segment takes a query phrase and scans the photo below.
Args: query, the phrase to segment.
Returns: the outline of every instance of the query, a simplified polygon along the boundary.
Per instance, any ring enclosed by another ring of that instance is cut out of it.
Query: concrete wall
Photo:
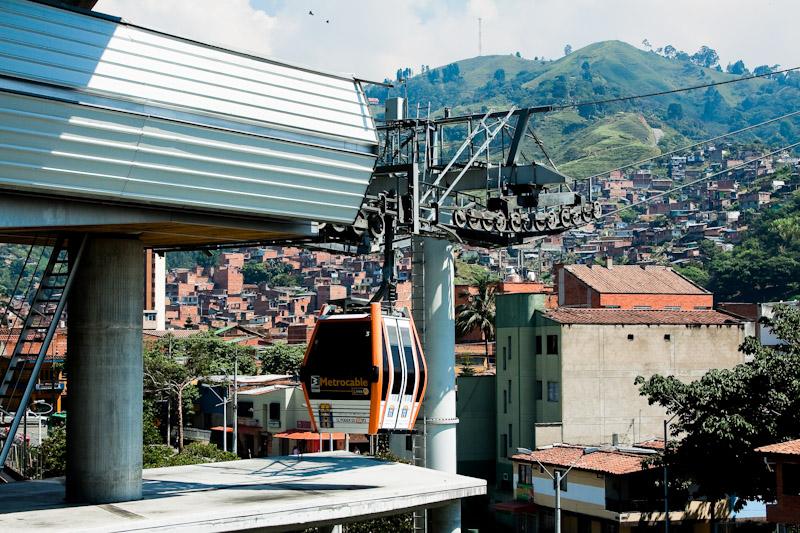
[[[506,294],[497,296],[496,335],[497,342],[496,371],[496,397],[497,415],[496,422],[497,482],[499,486],[510,488],[512,478],[511,463],[508,457],[516,452],[516,447],[531,447],[533,443],[533,430],[537,417],[537,403],[535,398],[536,362],[532,335],[537,309],[545,309],[547,294]]]
[[[738,346],[744,339],[744,325],[712,326],[656,325],[574,325],[560,327],[561,360],[563,442],[589,444],[612,443],[613,434],[619,434],[619,443],[630,443],[661,435],[663,431],[664,410],[657,406],[650,406],[633,382],[638,374],[647,377],[653,374],[673,375],[684,381],[696,380],[710,369],[731,367],[744,361],[743,354],[738,351]],[[541,446],[548,442],[536,442]]]
[[[461,376],[457,378],[457,391],[456,406],[459,423],[457,427],[457,437],[459,444],[457,451],[457,468],[459,474],[483,478],[490,482],[494,482],[495,472],[494,464],[496,451],[495,433],[496,425],[496,377],[489,375],[483,376]]]

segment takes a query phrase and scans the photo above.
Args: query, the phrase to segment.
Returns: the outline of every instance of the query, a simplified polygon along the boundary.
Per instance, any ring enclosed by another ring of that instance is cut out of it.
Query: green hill
[[[739,76],[696,65],[686,58],[669,58],[617,41],[607,41],[589,45],[555,61],[530,60],[512,55],[474,57],[429,70],[408,80],[407,91],[411,113],[415,115],[418,103],[424,117],[429,105],[435,116],[447,105],[454,113],[477,112],[514,106],[530,106],[591,101],[660,91],[733,79]],[[605,170],[639,158],[654,155],[690,140],[699,140],[747,126],[800,108],[800,74],[761,79],[675,94],[538,115],[532,122],[558,166],[577,177]],[[745,142],[760,141],[772,145],[791,142],[800,136],[800,123],[788,120],[736,139]],[[374,87],[370,89],[370,96],[402,95],[407,90],[400,87],[390,90]]]

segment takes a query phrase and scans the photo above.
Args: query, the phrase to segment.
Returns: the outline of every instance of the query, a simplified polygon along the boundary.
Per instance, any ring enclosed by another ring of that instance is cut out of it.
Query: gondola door
[[[388,367],[388,384],[383,414],[382,429],[391,431],[396,428],[401,407],[401,402],[406,380],[405,359],[402,352],[398,327],[398,318],[385,316],[383,320],[384,324],[385,344],[388,357],[384,358]]]
[[[419,385],[419,371],[411,329],[411,325],[408,318],[400,318],[396,320],[399,332],[400,350],[403,366],[405,379],[400,398],[400,407],[395,428],[398,430],[410,430],[414,411],[414,400],[415,394]]]

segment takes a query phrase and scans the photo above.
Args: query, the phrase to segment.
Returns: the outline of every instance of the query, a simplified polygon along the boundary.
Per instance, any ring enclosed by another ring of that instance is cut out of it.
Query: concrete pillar
[[[456,444],[456,423],[455,358],[454,265],[452,244],[447,241],[430,238],[414,239],[414,257],[415,267],[413,280],[415,291],[415,320],[422,329],[421,333],[428,366],[428,385],[423,405],[423,412],[427,420],[427,467],[455,474],[457,469]],[[444,533],[461,532],[460,501],[445,506],[433,509],[429,513],[432,533]]]
[[[67,455],[66,494],[69,501],[91,503],[107,503],[142,499],[142,324],[144,272],[142,243],[135,239],[98,237],[89,238],[72,288],[68,308],[68,372],[69,404],[67,422]]]

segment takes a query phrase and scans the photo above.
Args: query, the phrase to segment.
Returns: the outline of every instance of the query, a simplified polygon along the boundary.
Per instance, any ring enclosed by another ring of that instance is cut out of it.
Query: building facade
[[[596,445],[605,444],[629,444],[661,435],[665,413],[661,406],[649,405],[634,382],[637,376],[672,375],[686,382],[697,379],[710,369],[731,367],[745,361],[738,348],[750,330],[747,322],[717,311],[675,311],[568,308],[544,309],[535,295],[504,295],[498,297],[497,320],[498,361],[497,368],[497,449],[498,485],[510,488],[512,475],[509,457],[518,448],[530,448],[556,443]]]

